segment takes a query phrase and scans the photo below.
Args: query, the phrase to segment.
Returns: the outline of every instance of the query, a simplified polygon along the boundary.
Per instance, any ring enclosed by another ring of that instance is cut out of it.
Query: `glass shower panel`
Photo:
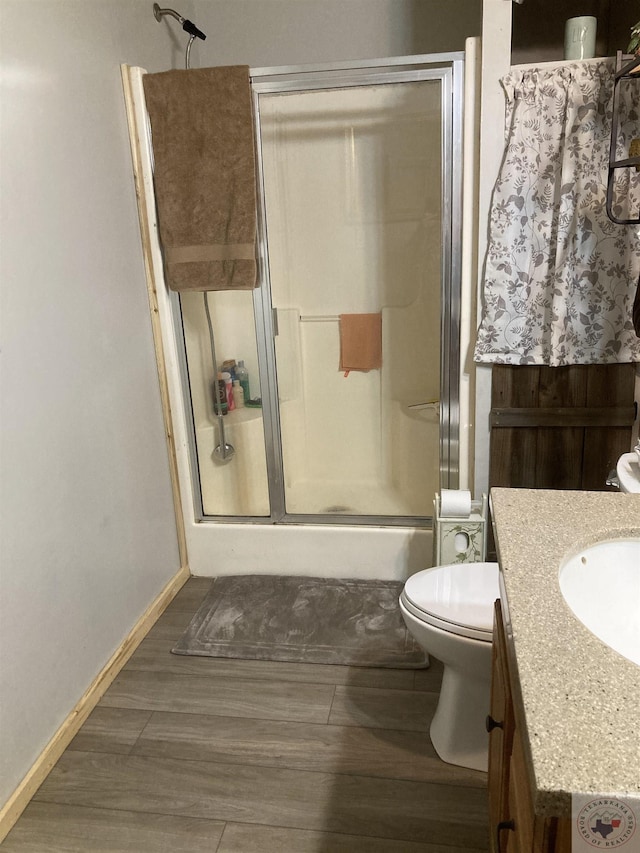
[[[441,80],[428,80],[260,96],[260,111],[265,206],[272,302],[277,316],[276,357],[280,423],[287,514],[429,516],[439,483],[439,419],[442,247],[443,141]],[[347,372],[340,370],[341,314],[381,314],[382,368]]]
[[[221,440],[218,418],[214,412],[214,374],[203,292],[182,294],[180,298],[183,322],[186,358],[192,405],[195,450],[197,456],[202,514],[208,516],[270,516],[270,510],[262,410],[256,406],[239,408],[224,415],[225,442],[233,446],[235,453],[230,461],[220,462],[212,453]],[[243,360],[249,373],[250,395],[256,401],[260,396],[258,363],[252,291],[220,291],[207,294],[215,341],[216,356],[219,371],[226,360]]]

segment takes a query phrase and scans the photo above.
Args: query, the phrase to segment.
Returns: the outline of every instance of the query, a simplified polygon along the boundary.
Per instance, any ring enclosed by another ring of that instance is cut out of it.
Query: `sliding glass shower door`
[[[443,368],[450,370],[442,361],[443,298],[451,303],[451,246],[453,193],[451,146],[452,117],[444,107],[453,103],[447,74],[429,68],[421,78],[364,83],[260,94],[259,105],[265,224],[273,326],[285,513],[290,516],[375,517],[430,517],[433,497],[440,485],[441,449],[441,399]],[[357,369],[341,363],[346,351],[355,347]],[[367,350],[382,354],[381,362],[367,362]]]
[[[255,406],[224,418],[236,455],[222,467],[209,452],[218,439],[206,364],[207,336],[200,295],[183,297],[182,314],[195,427],[193,440],[203,518],[253,518],[267,521],[376,524],[419,524],[430,520],[434,493],[442,486],[457,487],[459,281],[461,165],[462,59],[458,54],[395,60],[389,63],[339,64],[329,68],[265,69],[252,72],[258,144],[260,219],[260,287],[253,293],[214,294],[210,306],[221,358],[240,355],[248,363]]]

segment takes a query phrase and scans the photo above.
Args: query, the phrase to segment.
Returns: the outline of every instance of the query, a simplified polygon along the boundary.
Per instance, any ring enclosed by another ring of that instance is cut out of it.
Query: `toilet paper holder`
[[[433,566],[460,563],[484,562],[486,558],[487,495],[483,493],[481,501],[471,501],[471,512],[469,516],[461,517],[441,516],[440,495],[436,493],[434,500],[433,542]]]

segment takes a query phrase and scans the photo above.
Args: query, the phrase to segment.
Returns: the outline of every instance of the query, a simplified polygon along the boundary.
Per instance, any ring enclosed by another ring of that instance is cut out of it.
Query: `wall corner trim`
[[[149,606],[70,712],[6,803],[0,809],[0,843],[4,840],[38,789],[89,715],[148,632],[190,576],[189,566],[184,565],[169,581]]]
[[[169,385],[167,363],[158,303],[158,288],[166,289],[162,273],[162,257],[154,257],[152,235],[156,226],[154,221],[155,199],[150,167],[145,171],[142,152],[146,129],[146,114],[142,84],[143,69],[135,68],[122,64],[120,68],[129,136],[134,181],[147,293],[148,298],[166,440],[176,525],[177,538],[181,565],[189,563],[180,484],[175,435]]]

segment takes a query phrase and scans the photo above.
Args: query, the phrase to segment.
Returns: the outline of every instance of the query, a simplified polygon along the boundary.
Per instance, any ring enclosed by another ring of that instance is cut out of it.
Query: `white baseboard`
[[[97,676],[61,725],[9,799],[0,810],[0,843],[5,838],[53,767],[96,705],[152,626],[191,575],[188,566],[183,566],[166,585],[140,618],[136,624]]]

